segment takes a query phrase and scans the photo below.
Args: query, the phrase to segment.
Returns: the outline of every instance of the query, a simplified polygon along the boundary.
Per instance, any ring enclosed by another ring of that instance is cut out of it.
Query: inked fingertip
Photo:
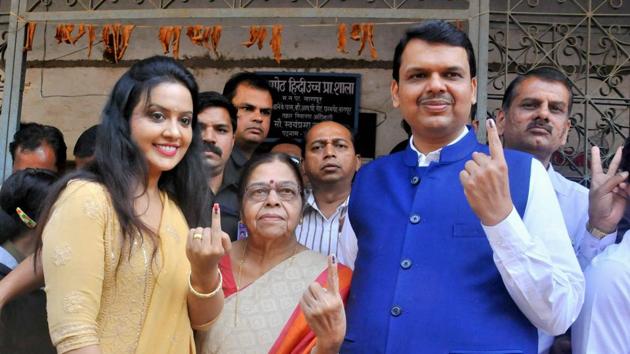
[[[220,207],[218,203],[214,203],[212,208],[213,212],[213,213],[217,214],[219,212],[220,208]]]
[[[487,123],[489,127],[494,128],[496,127],[494,119],[490,118],[488,120],[487,118]]]

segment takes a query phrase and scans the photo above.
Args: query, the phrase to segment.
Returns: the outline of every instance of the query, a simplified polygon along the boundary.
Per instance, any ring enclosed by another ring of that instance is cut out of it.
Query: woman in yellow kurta
[[[189,230],[187,225],[198,225],[207,220],[202,213],[205,196],[203,189],[205,184],[196,119],[197,86],[192,76],[183,66],[166,57],[154,57],[136,63],[117,83],[104,110],[96,144],[95,162],[61,182],[52,192],[48,203],[54,203],[44,220],[41,232],[43,265],[48,299],[47,309],[51,338],[59,353],[194,353],[192,328],[205,328],[219,313],[223,305],[220,275],[216,266],[225,248],[229,248],[229,237],[218,228]],[[215,207],[212,217],[218,219],[220,214]]]

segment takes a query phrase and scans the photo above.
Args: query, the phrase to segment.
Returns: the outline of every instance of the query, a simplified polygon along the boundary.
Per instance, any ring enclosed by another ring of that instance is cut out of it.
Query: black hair
[[[410,137],[412,135],[412,131],[410,126],[404,119],[402,120],[401,121],[401,127],[405,132],[407,135],[407,137]]]
[[[0,245],[8,240],[13,240],[22,236],[31,229],[22,221],[15,209],[19,208],[33,221],[38,222],[41,210],[42,200],[44,200],[51,185],[58,179],[58,175],[51,171],[43,169],[38,169],[28,168],[16,172],[9,176],[7,180],[3,183],[0,192]]]
[[[247,162],[243,168],[239,185],[238,196],[241,208],[244,206],[243,199],[248,182],[255,169],[261,165],[277,161],[289,166],[298,184],[303,205],[304,201],[304,182],[303,184],[301,173],[297,164],[291,160],[289,155],[282,153],[265,153],[263,154],[255,155]]]
[[[570,115],[572,107],[573,95],[570,82],[564,74],[555,68],[547,67],[539,67],[531,70],[524,74],[517,76],[508,86],[504,94],[502,102],[502,110],[507,113],[517,92],[519,87],[526,79],[534,77],[546,82],[560,83],[566,88],[569,94],[569,100],[567,110],[567,116]]]
[[[208,108],[213,107],[218,107],[226,109],[229,114],[233,132],[237,131],[236,130],[237,122],[237,111],[233,104],[226,97],[219,93],[214,91],[208,91],[199,93],[199,107],[198,112],[201,112]]]
[[[59,172],[62,172],[65,168],[67,156],[66,153],[67,147],[65,143],[63,135],[59,129],[55,127],[47,125],[43,125],[38,123],[20,123],[20,129],[13,135],[13,141],[10,143],[9,148],[13,161],[15,161],[15,155],[18,148],[31,151],[38,148],[45,142],[51,146],[55,154],[55,164]]]
[[[148,235],[153,246],[153,257],[155,257],[159,243],[156,234],[141,221],[134,209],[134,186],[140,183],[147,189],[148,168],[146,159],[132,138],[129,120],[134,109],[146,99],[145,106],[149,106],[151,90],[161,83],[178,83],[187,88],[193,101],[192,140],[187,152],[179,163],[171,170],[162,173],[158,182],[158,188],[166,193],[179,206],[190,227],[209,225],[209,208],[205,207],[207,188],[206,174],[201,151],[202,143],[197,120],[197,109],[198,87],[193,75],[183,66],[174,59],[163,56],[154,56],[135,63],[116,83],[102,112],[102,121],[97,131],[97,135],[94,162],[83,169],[70,174],[58,182],[49,195],[45,203],[49,207],[53,204],[70,180],[77,179],[92,181],[102,184],[107,189],[118,219],[123,240],[121,247],[132,245],[137,238],[142,243],[141,231]],[[38,226],[39,241],[37,249],[41,249],[41,231],[50,214],[50,208],[44,211],[42,222]],[[133,247],[128,247],[130,256]]]
[[[630,172],[630,137],[629,137],[627,138],[626,138],[622,153],[622,157],[619,168],[620,171],[625,171]],[[630,182],[630,177],[628,179]]]
[[[74,147],[73,152],[75,157],[83,158],[92,156],[94,154],[97,132],[99,125],[94,125],[83,132],[79,137]]]
[[[395,49],[393,61],[393,79],[398,82],[399,78],[402,54],[408,43],[412,40],[417,39],[436,44],[444,44],[452,46],[464,48],[467,54],[469,67],[471,78],[476,77],[476,62],[472,44],[466,33],[458,29],[447,22],[439,20],[430,20],[409,28],[399,42]]]
[[[223,94],[231,103],[236,94],[237,88],[241,85],[252,87],[259,90],[267,91],[272,97],[272,102],[277,102],[277,94],[275,90],[270,86],[266,79],[252,72],[240,72],[230,77],[230,79],[224,84]]]

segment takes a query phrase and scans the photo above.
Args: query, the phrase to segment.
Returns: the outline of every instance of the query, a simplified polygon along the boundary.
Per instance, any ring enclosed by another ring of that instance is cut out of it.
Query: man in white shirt
[[[476,67],[472,46],[465,33],[442,21],[430,21],[407,30],[395,51],[391,89],[393,104],[412,128],[411,144],[405,151],[380,158],[361,168],[353,184],[349,207],[349,216],[358,238],[359,249],[347,309],[347,331],[341,353],[382,352],[496,352],[519,351],[532,354],[537,351],[537,327],[555,334],[563,333],[577,317],[583,302],[584,279],[569,240],[558,203],[544,168],[540,162],[522,153],[503,150],[493,120],[488,120],[489,148],[478,143],[466,124],[470,119],[471,106],[476,102]]]
[[[608,218],[599,217],[601,208],[607,206],[596,203],[591,203],[590,213],[596,218],[589,217],[589,190],[577,183],[567,179],[554,170],[550,162],[552,155],[566,143],[570,124],[569,118],[572,104],[572,95],[569,81],[564,74],[555,69],[543,67],[534,69],[512,81],[505,92],[501,109],[497,115],[497,125],[503,136],[505,147],[530,153],[540,161],[546,168],[558,200],[572,245],[582,269],[588,265],[593,257],[616,240],[616,225]],[[539,353],[547,353],[553,342],[553,337],[540,332],[539,345]],[[601,176],[593,175],[595,180]]]
[[[585,271],[586,283],[586,292],[584,304],[580,315],[572,328],[572,349],[574,354],[621,354],[630,353],[630,237],[627,232],[620,244],[612,245],[594,259],[590,265]],[[603,183],[591,186],[591,196],[607,203],[608,207],[605,213],[615,220],[620,220],[626,207],[630,188],[627,182],[628,174],[630,167],[630,144],[628,139],[624,151],[624,160],[621,165],[622,173],[615,175],[620,159],[620,149],[615,155],[606,174],[602,173],[599,150],[596,146],[592,148],[592,172],[602,177]]]
[[[572,328],[572,349],[574,354],[625,354],[630,353],[630,236],[627,232],[621,243],[610,246],[601,254],[595,258],[585,272],[586,282],[586,291],[585,302],[580,316]]]
[[[588,189],[577,183],[567,179],[555,171],[550,162],[552,155],[566,143],[570,124],[569,118],[571,110],[572,98],[569,81],[563,73],[551,68],[538,68],[516,78],[508,87],[504,95],[502,107],[497,116],[497,124],[503,136],[505,147],[527,152],[535,156],[547,170],[558,199],[572,244],[583,270],[591,259],[616,240],[616,228],[608,220],[599,218],[595,221],[589,221],[589,206]]]
[[[305,137],[304,162],[304,171],[311,184],[311,190],[307,193],[302,222],[298,226],[295,232],[298,241],[308,248],[326,255],[332,254],[336,255],[340,263],[352,268],[356,257],[357,249],[356,236],[347,216],[348,202],[353,178],[360,165],[360,157],[355,151],[352,134],[344,125],[331,121],[325,121],[311,127]]]

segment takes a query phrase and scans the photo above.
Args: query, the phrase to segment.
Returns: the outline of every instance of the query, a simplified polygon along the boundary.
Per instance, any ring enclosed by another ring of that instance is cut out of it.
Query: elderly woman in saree
[[[218,263],[224,279],[223,287],[226,298],[224,310],[210,329],[196,336],[199,353],[337,353],[343,340],[346,324],[343,304],[348,293],[351,277],[350,269],[336,262],[332,256],[328,258],[304,247],[297,242],[294,231],[301,217],[304,200],[302,196],[303,186],[299,169],[286,154],[271,153],[254,157],[244,169],[240,186],[241,218],[248,231],[248,238],[234,242],[231,251]]]

